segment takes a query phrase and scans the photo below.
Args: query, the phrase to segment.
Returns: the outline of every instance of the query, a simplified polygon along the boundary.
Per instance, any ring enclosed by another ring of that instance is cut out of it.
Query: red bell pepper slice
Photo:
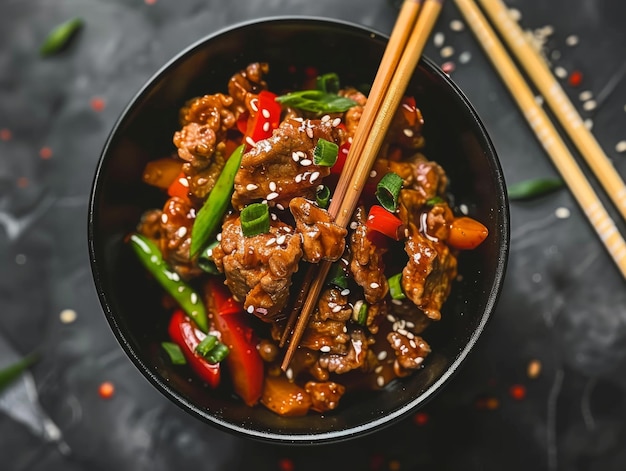
[[[339,147],[337,159],[335,163],[331,168],[331,173],[336,174],[341,174],[346,162],[346,158],[348,154],[349,150],[351,146],[351,141],[347,141],[340,146]]]
[[[207,285],[212,299],[208,304],[213,313],[213,320],[221,335],[221,341],[229,348],[230,352],[225,361],[232,379],[234,391],[247,405],[251,406],[257,403],[261,396],[263,387],[264,371],[263,361],[257,349],[254,333],[248,322],[248,315],[241,304],[235,301],[227,287],[216,279],[211,279]]]
[[[196,353],[196,348],[201,341],[205,336],[190,318],[181,310],[176,310],[172,316],[168,328],[170,339],[180,347],[189,365],[196,374],[212,388],[216,388],[220,382],[220,363],[212,364],[200,355]],[[212,334],[220,334],[215,332],[209,332]]]
[[[373,205],[370,209],[366,223],[367,228],[381,233],[396,240],[400,240],[404,237],[402,221],[397,217],[382,207],[383,206]]]
[[[282,109],[280,104],[275,100],[277,95],[266,90],[262,90],[253,101],[252,105],[257,108],[257,111],[251,115],[247,121],[246,130],[244,140],[248,149],[256,144],[256,142],[269,138],[272,134],[273,130],[279,126]]]
[[[184,172],[181,172],[173,181],[168,188],[167,192],[170,197],[179,197],[188,200],[189,196],[189,183],[186,176]]]

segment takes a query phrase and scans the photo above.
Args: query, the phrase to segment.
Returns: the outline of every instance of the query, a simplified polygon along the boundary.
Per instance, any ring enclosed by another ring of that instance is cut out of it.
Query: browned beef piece
[[[369,345],[366,335],[362,330],[357,329],[350,332],[350,342],[347,354],[327,353],[321,353],[317,364],[322,368],[327,370],[332,373],[342,374],[360,368],[365,368],[367,365],[367,356]]]
[[[388,318],[398,328],[403,329],[416,335],[421,333],[432,323],[432,319],[426,316],[422,310],[418,309],[412,301],[407,299],[401,301],[397,300],[393,300],[388,307]]]
[[[304,260],[311,263],[319,263],[320,260],[326,260],[335,261],[342,255],[345,247],[345,238],[347,234],[347,230],[335,224],[333,219],[325,209],[320,208],[313,202],[301,197],[295,197],[289,204],[290,210],[294,217],[296,224],[296,228],[302,237],[303,243]]]
[[[305,385],[305,390],[309,395],[311,399],[311,409],[312,409],[318,412],[324,412],[335,409],[338,405],[340,399],[345,392],[345,387],[342,385],[332,381],[322,382],[309,381]]]
[[[153,240],[158,242],[161,236],[162,231],[161,228],[161,219],[162,211],[159,209],[146,210],[142,215],[139,223],[137,227],[137,231],[141,234]]]
[[[177,197],[172,197],[166,201],[158,221],[160,226],[157,232],[154,219],[157,213],[156,211],[145,217],[140,230],[146,235],[150,236],[147,232],[148,224],[147,217],[152,221],[152,236],[157,242],[165,261],[183,278],[188,279],[201,273],[200,269],[194,266],[190,260],[189,252],[191,241],[191,231],[195,216],[195,210],[187,200]]]
[[[249,103],[262,90],[267,89],[267,83],[262,79],[269,71],[269,65],[266,63],[257,63],[248,64],[245,70],[240,71],[231,77],[228,86],[229,95],[233,98],[235,105],[240,112],[251,109]]]
[[[367,101],[367,97],[359,91],[353,88],[347,88],[339,91],[339,95],[349,98],[355,101],[358,104],[346,111],[344,118],[344,123],[349,137],[353,137],[360,121],[363,111],[363,109]]]
[[[348,302],[347,296],[342,295],[340,291],[334,288],[324,290],[318,302],[318,306],[308,324],[300,344],[301,346],[314,350],[344,354],[348,352],[348,344],[350,337],[347,333],[346,322],[351,318],[352,310]]]
[[[333,142],[337,141],[341,132],[334,127],[332,120],[304,120],[296,118],[284,120],[270,138],[259,142],[243,156],[240,168],[236,175],[232,200],[233,206],[239,210],[251,202],[266,200],[279,208],[287,208],[292,199],[299,196],[314,200],[316,188],[330,172],[330,167],[318,166],[313,163],[313,151],[320,138]]]
[[[182,126],[192,123],[196,123],[202,125],[206,125],[217,133],[224,133],[235,126],[237,119],[236,113],[231,110],[234,101],[232,97],[220,93],[210,95],[206,95],[189,100],[180,111],[180,122]]]
[[[225,159],[221,150],[223,143],[218,143],[217,150],[214,154],[208,166],[195,172],[187,173],[188,178],[190,193],[198,198],[204,199],[212,190],[225,164]],[[184,165],[182,169],[186,169]]]
[[[220,243],[213,251],[213,257],[218,269],[226,275],[226,284],[237,299],[244,300],[244,308],[265,321],[275,320],[286,303],[293,273],[297,271],[302,254],[300,237],[296,235],[291,227],[277,220],[272,220],[269,233],[261,234],[251,237],[244,237],[239,216],[234,214],[227,217],[223,223]]]
[[[396,173],[402,177],[404,181],[403,191],[411,190],[416,191],[424,203],[428,200],[437,196],[442,196],[445,192],[448,182],[447,177],[442,167],[435,162],[427,160],[424,156],[418,153],[410,159],[402,161],[389,161],[389,167],[391,171]]]
[[[371,304],[377,303],[385,297],[389,289],[387,280],[384,274],[384,265],[382,257],[386,250],[373,244],[371,240],[367,237],[367,232],[366,221],[367,215],[363,206],[356,209],[354,221],[357,225],[351,236],[350,245],[351,260],[350,261],[350,270],[356,283],[363,288],[366,301]]]
[[[393,144],[401,147],[405,149],[415,150],[423,147],[425,142],[422,132],[422,128],[424,123],[420,109],[415,109],[412,118],[412,125],[407,119],[407,114],[402,104],[396,112],[391,123],[385,139],[385,144]]]
[[[423,362],[425,357],[429,354],[431,350],[428,344],[420,337],[409,335],[409,336],[401,334],[393,330],[387,335],[387,339],[394,351],[396,356],[396,362],[394,366],[397,376],[405,376],[410,370],[414,370],[420,367]]]

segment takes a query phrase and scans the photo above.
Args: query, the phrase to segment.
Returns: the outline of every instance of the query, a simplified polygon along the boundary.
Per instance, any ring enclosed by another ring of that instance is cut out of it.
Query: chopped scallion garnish
[[[252,203],[243,209],[240,216],[242,230],[244,237],[250,237],[269,232],[270,224],[269,208],[267,204],[257,203]]]
[[[81,18],[77,17],[68,20],[55,27],[48,35],[45,39],[40,48],[40,54],[45,57],[61,51],[69,42],[83,25],[85,23]]]
[[[561,188],[564,186],[564,182],[559,179],[552,179],[541,178],[537,179],[525,180],[508,186],[508,196],[510,200],[524,200],[542,196]]]
[[[186,360],[179,345],[172,342],[162,342],[161,345],[164,350],[168,355],[172,364],[181,365],[186,364]]]
[[[215,348],[218,343],[218,339],[215,335],[209,334],[198,344],[195,350],[201,356],[205,357]]]
[[[342,290],[348,288],[348,275],[346,271],[342,262],[337,262],[331,266],[327,280],[327,283],[336,287]]]
[[[402,272],[392,276],[388,278],[389,291],[392,298],[396,300],[402,300],[407,298],[403,291],[401,286]]]
[[[338,75],[335,73],[328,73],[317,77],[316,84],[317,89],[326,93],[338,94],[340,87],[340,83]]]
[[[335,163],[337,159],[339,149],[338,145],[332,142],[320,138],[317,143],[313,153],[314,155],[314,161],[315,165],[327,167],[332,167]]]
[[[205,272],[214,275],[216,275],[220,273],[216,266],[214,262],[213,255],[213,249],[221,243],[217,239],[207,246],[207,248],[203,250],[198,258],[197,265]]]
[[[396,173],[390,172],[383,176],[383,177],[377,185],[376,196],[382,206],[387,210],[394,213],[397,210],[398,198],[404,180]]]
[[[220,362],[225,359],[228,354],[230,350],[224,343],[218,342],[215,346],[205,357],[209,362],[214,364]]]
[[[444,202],[444,199],[439,196],[435,196],[427,200],[426,203],[427,206],[433,206]]]
[[[330,189],[326,186],[324,185],[323,187],[316,192],[316,199],[317,205],[321,208],[325,209],[328,207],[330,199]]]
[[[339,96],[339,95],[318,90],[303,90],[290,93],[277,97],[276,101],[284,105],[310,112],[323,113],[327,113],[344,112],[358,104],[349,98]]]
[[[353,313],[352,317],[357,323],[361,325],[365,325],[367,320],[368,306],[366,302],[362,300],[357,300],[353,307]]]

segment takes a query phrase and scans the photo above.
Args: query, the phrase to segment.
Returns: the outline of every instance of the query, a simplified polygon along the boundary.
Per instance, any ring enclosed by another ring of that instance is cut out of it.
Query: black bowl
[[[443,320],[429,328],[425,335],[433,349],[422,370],[405,379],[393,382],[384,391],[345,399],[337,412],[293,418],[280,417],[262,407],[250,408],[230,395],[214,394],[182,368],[169,365],[158,346],[166,337],[167,314],[160,305],[160,296],[124,241],[145,209],[162,206],[162,194],[140,182],[145,163],[173,151],[172,136],[178,125],[178,110],[189,97],[223,90],[231,74],[254,61],[269,61],[271,70],[268,80],[274,90],[291,84],[284,82],[289,67],[315,66],[320,72],[338,72],[343,84],[371,84],[388,38],[357,25],[323,19],[299,18],[276,18],[247,23],[213,34],[187,49],[158,72],[135,97],[117,122],[106,144],[96,172],[89,210],[89,248],[94,280],[108,322],[126,353],[150,382],[168,398],[198,418],[232,432],[261,440],[289,443],[320,443],[346,439],[379,429],[414,411],[443,387],[470,352],[493,311],[502,285],[508,252],[509,214],[502,171],[492,144],[473,107],[448,77],[428,59],[421,60],[407,92],[415,96],[425,119],[426,155],[446,168],[457,205],[462,204],[491,231],[488,239],[476,250],[461,254],[459,262],[460,277],[443,309]]]

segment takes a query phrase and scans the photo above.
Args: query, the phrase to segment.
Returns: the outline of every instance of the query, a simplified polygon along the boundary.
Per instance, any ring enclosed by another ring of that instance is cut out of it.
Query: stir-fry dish
[[[324,413],[339,407],[343,396],[354,390],[377,390],[422,368],[431,349],[422,335],[430,323],[440,320],[441,310],[457,274],[458,251],[476,248],[487,236],[487,229],[477,221],[454,211],[448,202],[448,181],[444,168],[424,156],[423,118],[414,98],[406,96],[396,113],[348,228],[339,227],[327,210],[368,97],[356,88],[341,86],[336,73],[320,74],[309,71],[298,90],[270,90],[268,63],[254,63],[231,76],[226,93],[209,94],[189,100],[180,111],[180,129],[172,136],[176,151],[171,156],[148,162],[143,177],[146,183],[163,189],[163,206],[146,211],[128,241],[151,276],[163,290],[163,304],[170,317],[162,345],[172,363],[191,369],[197,378],[213,388],[234,393],[248,406],[260,404],[283,416],[297,416],[313,411]],[[282,371],[286,320],[301,306],[307,272],[322,261],[333,262],[327,281],[288,369]]]

